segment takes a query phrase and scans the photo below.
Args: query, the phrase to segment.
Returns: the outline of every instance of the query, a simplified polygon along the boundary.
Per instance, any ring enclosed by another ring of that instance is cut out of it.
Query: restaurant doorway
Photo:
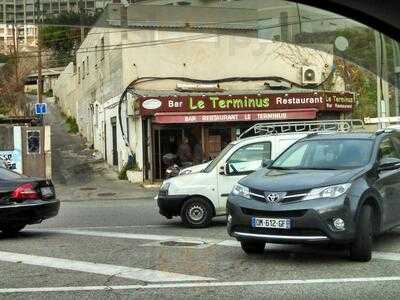
[[[154,130],[154,159],[153,159],[155,167],[154,170],[154,179],[161,179],[165,178],[165,173],[168,166],[163,162],[163,156],[167,154],[172,154],[177,155],[178,147],[182,141],[182,128],[164,127],[157,126]]]
[[[153,145],[154,179],[159,180],[165,178],[166,170],[168,166],[163,160],[163,156],[167,154],[172,154],[176,156],[176,161],[179,165],[180,161],[179,149],[186,139],[190,149],[188,156],[190,157],[190,162],[193,166],[211,160],[216,157],[223,148],[236,138],[235,133],[236,129],[232,126],[224,126],[220,124],[215,125],[193,124],[182,126],[178,124],[176,125],[155,125],[153,128]]]

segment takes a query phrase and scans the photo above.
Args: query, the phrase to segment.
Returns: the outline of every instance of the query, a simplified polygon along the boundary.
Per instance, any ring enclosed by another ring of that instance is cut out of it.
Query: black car
[[[0,230],[4,235],[9,236],[15,235],[27,225],[32,224],[39,223],[46,219],[56,216],[58,214],[60,203],[56,198],[54,186],[50,180],[41,179],[28,177],[0,167]]]
[[[389,130],[373,133],[314,133],[298,141],[281,154],[274,162],[266,162],[267,167],[260,170],[239,181],[232,191],[227,202],[228,233],[241,242],[242,249],[247,253],[263,253],[266,242],[279,243],[333,243],[342,244],[350,249],[350,256],[353,260],[367,261],[371,259],[372,238],[400,224],[400,133]]]

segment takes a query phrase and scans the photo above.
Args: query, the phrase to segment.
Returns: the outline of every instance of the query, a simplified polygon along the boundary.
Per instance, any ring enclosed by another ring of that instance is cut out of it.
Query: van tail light
[[[26,183],[16,188],[12,193],[11,197],[15,200],[36,200],[40,199],[39,194],[35,191],[34,186],[32,183]]]

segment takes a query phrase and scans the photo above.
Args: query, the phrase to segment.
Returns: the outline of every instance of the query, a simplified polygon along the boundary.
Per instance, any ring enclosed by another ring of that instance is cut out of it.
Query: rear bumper
[[[0,206],[0,225],[13,224],[33,224],[41,222],[43,220],[48,219],[57,215],[60,207],[60,200],[37,200],[35,201],[26,201],[23,203],[13,204]]]

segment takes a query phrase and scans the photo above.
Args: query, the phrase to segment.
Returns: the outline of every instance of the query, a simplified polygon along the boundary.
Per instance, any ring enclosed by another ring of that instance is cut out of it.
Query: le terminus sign
[[[276,93],[270,94],[210,95],[177,95],[153,97],[139,97],[138,101],[140,106],[140,114],[145,116],[170,113],[179,114],[213,113],[246,112],[252,113],[263,112],[269,112],[296,109],[311,109],[317,111],[326,111],[351,112],[355,101],[354,94],[349,92],[344,93],[324,92],[311,92],[307,93],[284,93],[280,94]]]

